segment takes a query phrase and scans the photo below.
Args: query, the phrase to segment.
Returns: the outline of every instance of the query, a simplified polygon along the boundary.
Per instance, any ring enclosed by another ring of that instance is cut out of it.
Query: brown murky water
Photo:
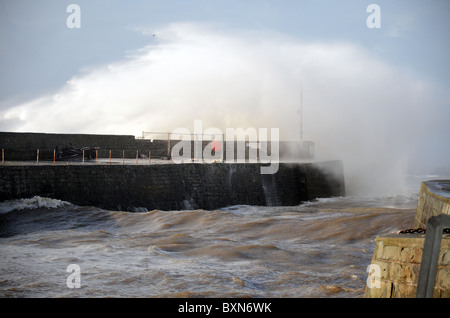
[[[371,261],[376,237],[412,227],[417,200],[415,195],[401,196],[377,198],[349,197],[322,199],[297,206],[285,207],[235,206],[212,211],[199,210],[135,212],[108,211],[92,207],[81,207],[46,198],[37,198],[0,203],[0,297],[362,297],[366,286],[367,268]],[[66,269],[71,263],[79,266],[80,288],[68,288],[67,280],[72,273]]]

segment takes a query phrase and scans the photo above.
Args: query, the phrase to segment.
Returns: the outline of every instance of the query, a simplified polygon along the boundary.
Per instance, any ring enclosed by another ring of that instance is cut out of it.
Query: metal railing
[[[427,223],[426,232],[421,262],[416,298],[432,298],[433,294],[438,264],[441,245],[443,232],[444,227],[450,227],[450,215],[441,214],[441,215],[430,217]]]
[[[137,137],[137,139],[162,140],[175,140],[179,139],[179,136],[191,136],[193,141],[198,140],[203,140],[207,141],[207,140],[211,141],[216,139],[217,138],[217,134],[207,134],[203,133],[197,134],[191,133],[187,133],[159,132],[150,132],[142,131],[142,135],[141,137]],[[221,139],[224,140],[225,136],[224,134],[221,134]]]

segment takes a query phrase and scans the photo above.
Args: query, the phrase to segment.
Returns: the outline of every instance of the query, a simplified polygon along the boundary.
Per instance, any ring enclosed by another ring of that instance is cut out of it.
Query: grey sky
[[[197,119],[203,120],[205,125],[219,127],[279,127],[281,139],[298,139],[299,81],[302,76],[304,95],[305,137],[316,142],[318,155],[326,159],[345,159],[355,167],[355,175],[367,171],[367,166],[402,167],[408,164],[448,165],[450,161],[450,40],[450,0],[423,1],[415,0],[346,1],[320,0],[198,1],[84,0],[1,0],[0,8],[0,130],[21,131],[139,134],[143,131],[166,131],[190,125]],[[81,7],[81,29],[68,29],[66,7],[73,2]],[[368,4],[377,3],[381,10],[381,28],[369,29],[366,24]]]
[[[130,50],[138,49],[153,40],[133,30],[140,27],[157,30],[162,25],[173,22],[215,22],[220,28],[241,29],[267,29],[297,37],[303,41],[323,41],[327,42],[346,41],[359,44],[386,61],[412,69],[422,76],[430,78],[448,87],[450,83],[450,68],[449,64],[450,42],[448,36],[450,32],[450,1],[337,1],[327,0],[291,1],[287,0],[273,1],[154,1],[126,0],[69,1],[1,0],[0,8],[0,100],[29,97],[60,87],[83,67],[105,63],[120,59]],[[66,8],[71,2],[81,6],[81,29],[68,29],[65,22],[68,15]],[[370,3],[377,3],[381,9],[381,29],[368,29],[366,25],[367,14],[366,9]]]

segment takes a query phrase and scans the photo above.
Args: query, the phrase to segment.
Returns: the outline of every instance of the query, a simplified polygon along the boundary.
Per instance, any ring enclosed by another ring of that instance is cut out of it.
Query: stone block
[[[446,289],[442,290],[442,288],[439,292],[439,296],[437,297],[444,298],[450,298],[450,289]]]
[[[437,273],[436,275],[436,279],[435,284],[445,290],[450,289],[450,267],[442,267],[444,268],[439,268]]]
[[[408,284],[406,284],[402,282],[393,282],[392,284],[391,291],[390,289],[391,297],[389,298],[412,298],[416,297],[417,290],[416,286]]]
[[[396,246],[384,245],[381,257],[381,259],[391,260],[398,259],[398,257],[400,254],[400,252],[401,248]]]
[[[400,253],[398,258],[400,262],[421,264],[422,253],[422,249],[421,248],[413,247],[405,247],[400,249]]]
[[[445,266],[449,266],[450,264],[450,250],[446,249],[442,249],[442,245],[439,259],[439,265]]]
[[[373,288],[366,287],[365,294],[365,298],[389,298],[391,297],[391,293],[392,283],[389,281],[381,281],[380,284],[380,288],[373,287]]]

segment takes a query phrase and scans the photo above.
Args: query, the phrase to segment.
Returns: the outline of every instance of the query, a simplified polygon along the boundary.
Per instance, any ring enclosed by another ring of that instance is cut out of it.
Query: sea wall
[[[417,210],[414,222],[414,226],[417,227],[425,228],[428,220],[432,216],[436,216],[441,214],[445,214],[450,215],[450,180],[434,180],[432,181],[422,182],[419,196],[417,206]]]
[[[211,164],[197,163],[175,164],[123,165],[84,165],[80,164],[64,165],[9,165],[0,166],[0,201],[30,197],[38,195],[67,201],[79,205],[89,205],[108,209],[133,211],[137,208],[169,210],[190,209],[213,209],[238,204],[261,205],[294,205],[317,198],[345,195],[343,168],[339,160],[319,163],[299,164],[280,163],[278,171],[274,174],[261,174],[261,164],[241,163],[221,163]]]
[[[74,134],[40,133],[32,133],[0,132],[0,148],[4,150],[5,161],[19,161],[36,160],[37,154],[37,149],[39,149],[39,158],[42,160],[52,160],[54,151],[69,147],[77,148],[88,147],[99,147],[99,158],[108,158],[111,150],[111,158],[136,158],[136,151],[141,158],[150,156],[154,158],[170,157],[172,149],[180,140],[170,139],[163,134],[155,135],[160,139],[137,139],[131,135]],[[244,153],[245,159],[254,158],[259,156],[259,150],[256,150],[257,144],[237,140],[235,141],[225,141],[221,148],[223,159],[233,160],[238,158],[238,149],[244,149]],[[300,156],[305,159],[312,159],[313,154],[306,154],[305,152],[310,146],[307,142],[303,142],[309,146],[303,149],[298,141],[278,141],[278,154],[280,160],[285,160],[298,159]],[[191,158],[199,155],[194,152],[200,148],[200,156],[203,151],[211,141],[206,140],[199,142],[193,140],[191,143]],[[234,152],[234,156],[226,153],[230,142]],[[267,145],[268,154],[272,154],[270,141]]]
[[[417,286],[421,262],[424,243],[424,235],[414,234],[380,237],[377,238],[372,264],[379,267],[372,267],[372,272],[368,278],[379,276],[379,287],[374,281],[366,286],[365,297],[370,298],[416,298]],[[441,249],[438,261],[438,266],[435,283],[433,298],[450,298],[450,237],[444,237],[441,244]]]
[[[368,284],[365,291],[365,297],[388,298],[407,298],[416,297],[418,280],[422,258],[425,234],[400,234],[384,237],[377,237],[376,245],[371,264],[372,268],[368,278],[372,283]],[[418,200],[417,209],[414,221],[415,228],[426,228],[427,221],[432,216],[443,214],[450,214],[449,204],[450,188],[450,180],[436,180],[432,181],[422,182]],[[450,298],[450,235],[443,234],[433,295],[434,298]],[[379,286],[371,278],[379,279]]]
[[[63,134],[41,133],[22,133],[0,132],[0,148],[4,149],[5,157],[5,161],[19,161],[36,160],[37,149],[39,149],[39,157],[43,160],[52,160],[54,150],[61,150],[67,147],[79,148],[86,147],[100,147],[99,153],[99,157],[104,158],[109,157],[109,150],[113,158],[122,158],[123,152],[126,158],[136,158],[136,151],[142,154],[152,151],[155,156],[167,156],[168,142],[159,140],[152,142],[149,140],[137,140],[133,135],[110,135],[88,134]]]

